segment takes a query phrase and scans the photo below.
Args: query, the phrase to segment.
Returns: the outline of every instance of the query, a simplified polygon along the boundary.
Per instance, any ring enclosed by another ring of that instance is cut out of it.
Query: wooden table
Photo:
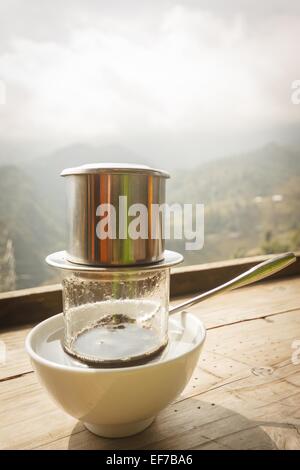
[[[24,350],[24,339],[31,326],[15,327],[0,331],[0,340],[6,344],[8,361],[0,366],[0,448],[7,449],[275,449],[300,449],[300,356],[292,346],[297,339],[300,343],[300,277],[290,277],[243,288],[194,307],[193,312],[202,318],[208,330],[207,340],[197,368],[193,377],[181,396],[158,416],[153,425],[142,433],[130,438],[112,440],[99,438],[88,432],[81,423],[68,416],[53,403],[39,384]]]

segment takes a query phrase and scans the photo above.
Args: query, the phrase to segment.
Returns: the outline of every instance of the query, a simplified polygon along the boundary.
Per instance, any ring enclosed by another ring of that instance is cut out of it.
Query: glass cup
[[[62,283],[65,327],[64,342],[64,350],[77,359],[87,364],[98,367],[119,367],[146,362],[159,353],[166,347],[168,340],[168,319],[170,267],[155,269],[140,269],[131,267],[127,270],[106,270],[91,272],[82,272],[74,270],[65,271]]]

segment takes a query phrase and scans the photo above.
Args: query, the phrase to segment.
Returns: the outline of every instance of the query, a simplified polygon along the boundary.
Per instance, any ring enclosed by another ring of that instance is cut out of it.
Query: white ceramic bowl
[[[201,349],[205,339],[205,329],[201,321],[189,313],[180,313],[169,319],[169,344],[161,356],[143,365],[122,368],[104,369],[91,368],[74,360],[63,351],[61,344],[64,326],[62,314],[51,317],[33,328],[27,337],[25,345],[33,366],[40,380],[56,403],[67,413],[83,422],[91,432],[104,437],[123,437],[135,434],[143,430],[151,424],[157,414],[181,393],[190,379],[199,357]]]

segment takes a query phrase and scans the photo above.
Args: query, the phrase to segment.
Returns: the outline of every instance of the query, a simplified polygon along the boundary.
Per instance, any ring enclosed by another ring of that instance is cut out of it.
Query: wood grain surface
[[[97,437],[88,432],[81,423],[68,416],[53,403],[39,383],[24,350],[24,338],[32,325],[2,329],[0,333],[0,339],[6,348],[6,362],[0,365],[0,449],[233,449],[300,449],[300,364],[292,364],[293,342],[300,339],[300,276],[263,283],[237,290],[194,307],[190,309],[203,320],[208,330],[207,339],[194,376],[180,397],[159,414],[152,426],[140,434],[129,438],[109,440]]]

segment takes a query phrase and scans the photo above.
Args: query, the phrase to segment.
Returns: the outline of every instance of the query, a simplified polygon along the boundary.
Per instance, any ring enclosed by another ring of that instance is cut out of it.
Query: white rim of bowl
[[[29,356],[39,363],[45,365],[54,369],[58,369],[70,371],[74,371],[85,373],[111,373],[115,371],[120,372],[128,372],[134,370],[146,368],[150,367],[154,367],[159,364],[164,364],[175,361],[180,357],[184,357],[189,354],[203,344],[206,338],[206,329],[204,326],[203,322],[194,315],[185,311],[181,312],[186,314],[198,323],[201,329],[202,336],[199,342],[190,349],[181,355],[158,362],[148,363],[140,365],[134,366],[115,368],[94,368],[90,367],[86,368],[82,368],[74,366],[70,366],[59,364],[44,358],[35,352],[31,344],[33,338],[39,328],[58,317],[63,315],[63,313],[57,314],[41,322],[30,331],[26,337],[25,342],[25,349]]]

